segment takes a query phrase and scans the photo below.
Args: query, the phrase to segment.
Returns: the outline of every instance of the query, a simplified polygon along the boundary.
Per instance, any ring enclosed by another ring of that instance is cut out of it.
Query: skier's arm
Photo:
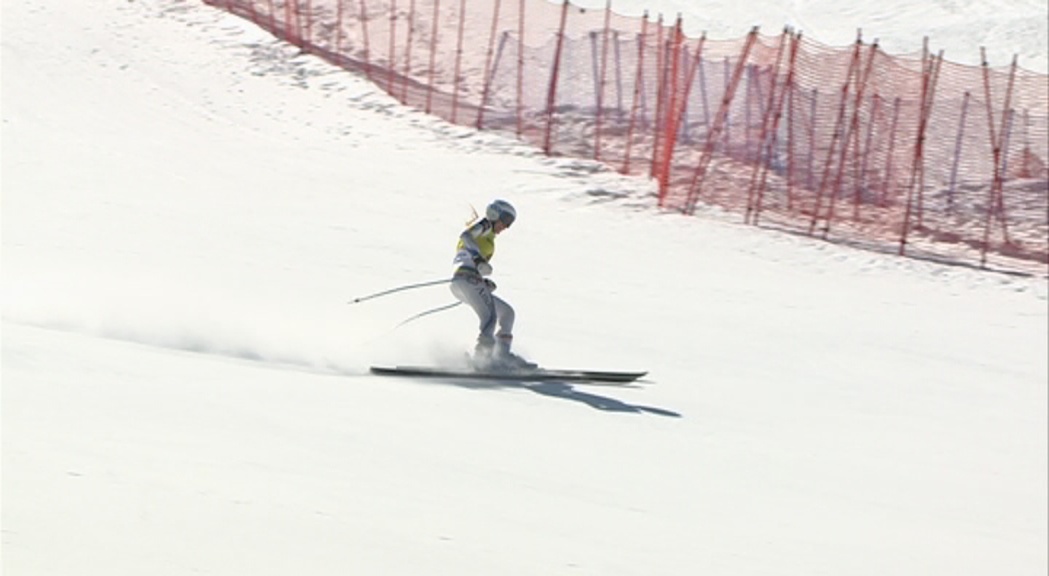
[[[475,239],[486,231],[486,221],[482,220],[462,232],[460,236],[460,240],[462,245],[462,249],[466,250],[471,253],[475,260],[479,259],[483,260],[480,248]]]
[[[490,230],[492,225],[486,220],[480,220],[460,234],[460,239],[462,243],[463,249],[468,251],[473,259],[475,264],[488,261],[484,257],[476,239]]]
[[[481,275],[486,276],[492,273],[491,266],[484,257],[476,240],[480,236],[485,233],[490,229],[491,225],[487,220],[481,220],[463,232],[460,236],[460,249],[455,259],[456,263],[476,269]]]

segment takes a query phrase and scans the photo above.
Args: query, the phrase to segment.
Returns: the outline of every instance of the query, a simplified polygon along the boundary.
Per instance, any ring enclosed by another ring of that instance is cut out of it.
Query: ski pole
[[[455,307],[463,303],[458,301],[454,303],[430,309],[412,316],[399,323],[395,328],[398,328],[408,323],[423,317]]]
[[[354,299],[348,302],[354,304],[387,295],[403,291],[429,286],[442,284],[451,282],[451,278],[444,278],[442,279],[400,286]]]

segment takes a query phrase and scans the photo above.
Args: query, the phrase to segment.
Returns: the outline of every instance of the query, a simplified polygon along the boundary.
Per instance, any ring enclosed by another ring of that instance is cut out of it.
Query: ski
[[[648,371],[610,371],[563,369],[546,369],[540,368],[529,370],[507,371],[481,371],[469,369],[451,369],[421,366],[371,366],[370,371],[374,375],[426,378],[444,378],[517,381],[521,382],[540,381],[587,382],[624,384],[636,381],[646,375]]]

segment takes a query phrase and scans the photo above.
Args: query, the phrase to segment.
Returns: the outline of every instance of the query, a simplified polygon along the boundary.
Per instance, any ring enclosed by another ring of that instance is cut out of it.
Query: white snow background
[[[732,575],[1044,575],[1047,571],[1047,279],[1009,276],[876,254],[741,225],[738,218],[704,210],[693,218],[657,210],[650,181],[620,176],[583,160],[552,159],[501,135],[454,127],[398,104],[368,82],[280,44],[247,22],[196,2],[168,0],[4,0],[2,16],[2,567],[5,575]],[[847,45],[860,27],[891,53],[919,51],[923,35],[950,60],[976,63],[981,43],[996,66],[1019,54],[1025,68],[1046,69],[1045,0],[840,2],[836,0],[727,3],[616,0],[617,12],[684,11],[686,25],[735,38],[755,24],[774,31],[789,23],[824,44]],[[392,287],[448,277],[455,239],[471,212],[497,196],[516,204],[520,220],[500,238],[494,263],[498,292],[517,308],[516,350],[546,366],[650,370],[636,387],[492,384],[372,377],[370,364],[437,362],[471,348],[477,322],[463,306],[394,327],[415,313],[454,301],[442,285],[350,305],[350,299]]]

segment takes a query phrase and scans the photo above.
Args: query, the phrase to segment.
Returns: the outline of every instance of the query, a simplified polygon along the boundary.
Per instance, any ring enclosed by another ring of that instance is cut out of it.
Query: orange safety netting
[[[908,255],[1015,271],[1045,273],[1049,251],[1049,78],[1017,68],[959,66],[931,52],[893,57],[860,40],[846,48],[825,47],[789,30],[768,37],[755,30],[744,38],[727,41],[685,37],[679,21],[671,23],[534,0],[206,0],[250,20],[285,40],[367,77],[402,102],[461,125],[508,131],[554,155],[593,158],[626,173],[648,175],[658,180],[661,206],[691,214],[699,204],[720,206],[740,214],[747,222]]]

